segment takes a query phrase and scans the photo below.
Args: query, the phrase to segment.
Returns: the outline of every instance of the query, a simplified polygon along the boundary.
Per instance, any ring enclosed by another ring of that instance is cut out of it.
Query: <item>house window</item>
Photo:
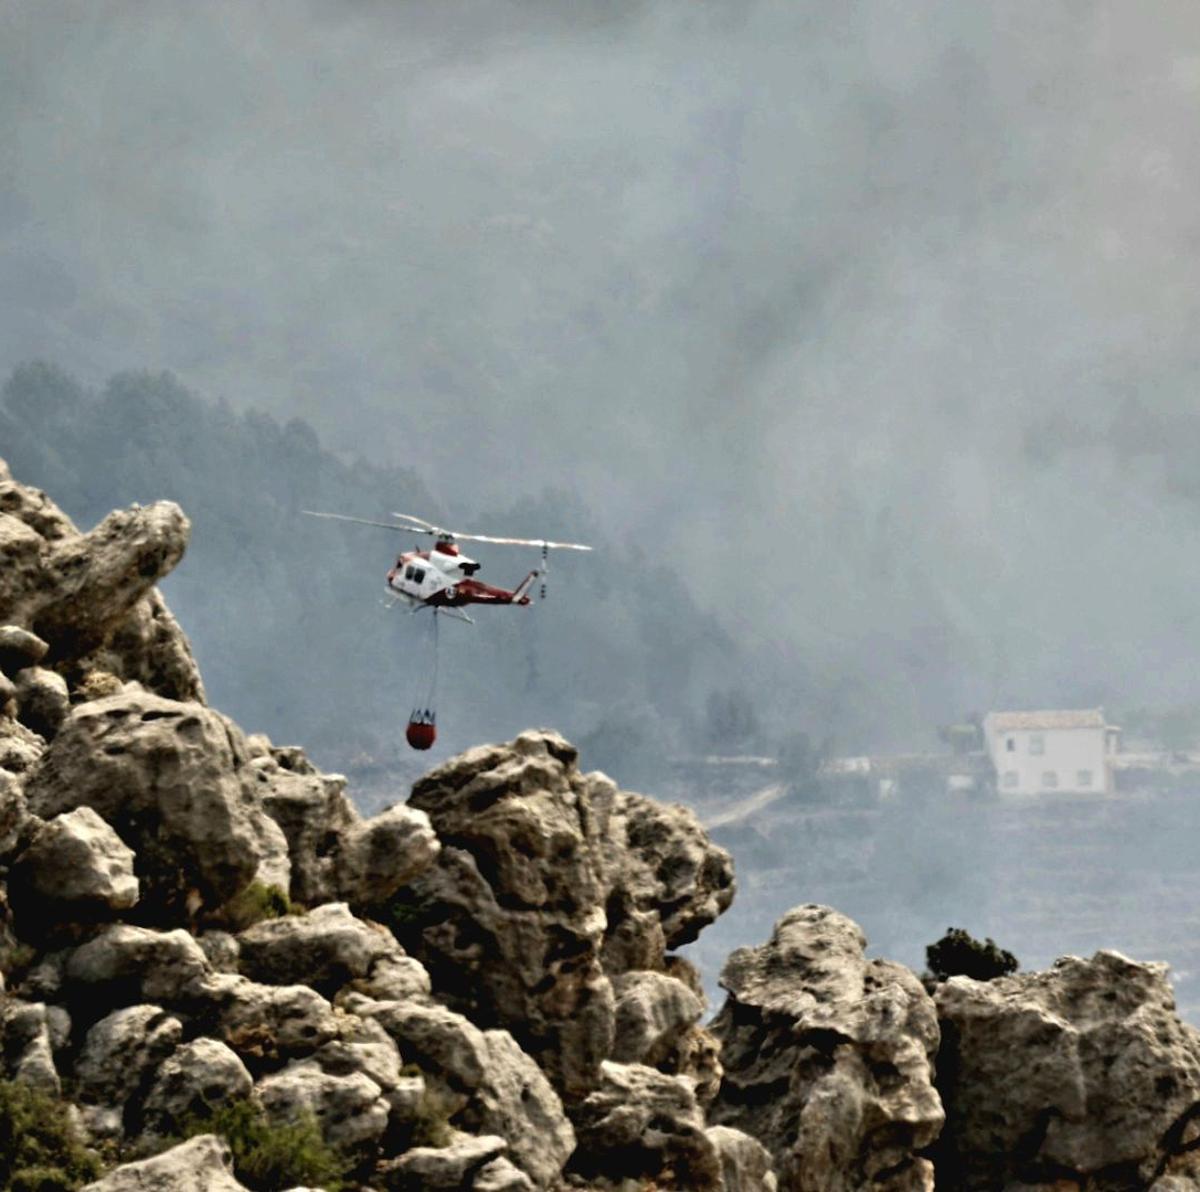
[[[1045,742],[1044,735],[1040,733],[1036,733],[1030,735],[1029,742],[1029,753],[1033,756],[1043,756],[1045,752]]]
[[[1007,770],[1003,776],[1002,783],[1005,788],[1015,788],[1018,784],[1018,772],[1015,770]]]
[[[1081,787],[1091,787],[1093,780],[1093,772],[1089,769],[1085,769],[1077,771],[1077,784]]]
[[[1058,785],[1057,773],[1054,771],[1045,771],[1042,775],[1042,785],[1044,789],[1055,789]]]
[[[1006,741],[1006,751],[1011,752],[1015,752],[1015,738],[1009,736]]]

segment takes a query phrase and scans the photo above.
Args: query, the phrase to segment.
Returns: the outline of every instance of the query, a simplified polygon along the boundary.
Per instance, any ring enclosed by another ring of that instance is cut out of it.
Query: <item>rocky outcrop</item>
[[[47,643],[46,662],[79,676],[98,667],[122,679],[135,680],[169,699],[203,700],[203,686],[186,640],[153,586],[178,563],[186,547],[190,525],[178,506],[168,501],[113,513],[91,532],[82,535],[44,493],[16,483],[5,469],[0,475],[0,553],[6,565],[0,570],[0,621],[33,632]],[[0,647],[0,657],[12,656]]]
[[[261,738],[252,741],[254,778],[264,809],[283,832],[290,860],[290,898],[304,906],[342,900],[356,907],[378,907],[432,865],[441,847],[424,813],[408,807],[392,807],[365,821],[345,794],[345,778],[320,773],[298,749],[273,749]]]
[[[405,1059],[416,1065],[454,1122],[477,1133],[501,1136],[507,1146],[509,1159],[527,1175],[535,1188],[550,1188],[575,1146],[575,1135],[558,1096],[538,1066],[519,1047],[507,1031],[481,1031],[466,1018],[442,1006],[408,1002],[374,1002],[358,996],[345,1002],[347,1009],[378,1023],[396,1043]]]
[[[711,1028],[722,1046],[723,1082],[711,1116],[717,1123],[733,1126],[760,1140],[773,1155],[780,1189],[796,1192],[846,1192],[868,1186],[896,1191],[932,1188],[932,1167],[920,1153],[937,1139],[945,1114],[932,1080],[939,1033],[933,1002],[913,973],[897,964],[864,958],[865,936],[853,921],[824,906],[802,906],[783,916],[766,946],[735,950],[722,972],[721,983],[730,996]]]
[[[360,980],[370,988],[372,975],[382,967],[389,970],[405,963],[414,966],[387,929],[355,918],[345,903],[328,903],[307,913],[263,921],[238,936],[240,972],[253,979],[267,984],[293,984],[302,982],[329,994]]]
[[[709,842],[693,816],[682,808],[659,808],[643,797],[621,792],[603,775],[580,772],[575,749],[555,733],[527,732],[509,744],[472,750],[431,772],[416,785],[409,803],[428,812],[444,848],[436,866],[410,885],[411,903],[404,943],[430,970],[435,993],[478,1023],[506,1027],[539,1063],[568,1102],[586,1096],[599,1082],[601,1062],[613,1055],[618,1009],[612,980],[632,970],[666,970],[666,949],[687,942],[732,899],[733,885],[729,856]],[[672,992],[657,1010],[631,993],[623,1021],[622,1056],[654,1052],[650,1062],[682,1070],[696,1040],[682,1042],[701,1012],[688,990],[664,978]],[[650,1019],[634,1026],[639,1011]]]
[[[148,922],[187,923],[199,910],[219,908],[251,881],[262,858],[255,822],[263,813],[249,780],[248,753],[243,735],[224,717],[196,703],[181,703],[134,690],[80,705],[71,712],[25,786],[29,810],[47,819],[83,804],[98,813],[136,854],[135,870],[142,889],[142,915]]]
[[[156,1005],[136,1005],[115,1011],[94,1024],[87,1033],[74,1070],[79,1099],[85,1107],[85,1118],[93,1135],[120,1137],[124,1128],[123,1115],[128,1102],[135,1096],[163,1061],[173,1054],[182,1037],[182,1023]]]
[[[938,987],[936,1001],[944,1035],[937,1068],[948,1121],[936,1151],[938,1187],[977,1189],[1054,1183],[1095,1192],[1118,1188],[1170,1188],[1172,1179],[1189,1188],[1200,1185],[1200,1165],[1195,1147],[1200,1096],[1200,1032],[1179,1022],[1163,964],[1138,964],[1114,952],[1100,951],[1089,960],[1065,956],[1044,972],[1014,975],[983,982],[956,976]]]
[[[52,935],[56,926],[65,923],[85,923],[110,918],[137,905],[140,890],[133,870],[134,854],[104,820],[87,806],[55,816],[41,827],[13,865],[8,878],[9,898],[25,929]]]
[[[703,1111],[695,1099],[693,1085],[685,1078],[668,1076],[646,1066],[603,1063],[600,1086],[577,1107],[574,1116],[579,1143],[571,1169],[587,1179],[650,1181],[652,1186],[703,1192],[719,1192],[724,1186],[721,1157],[713,1140],[706,1133]]]
[[[508,1028],[569,1098],[591,1089],[611,1047],[614,1017],[613,990],[599,960],[605,925],[605,888],[601,841],[611,808],[611,784],[595,784],[577,770],[575,749],[552,733],[525,733],[510,745],[474,749],[432,771],[415,785],[410,804],[427,812],[443,846],[437,865],[411,885],[414,902],[426,912],[415,916],[410,948],[431,972],[435,991],[478,1024]]]
[[[121,1166],[99,1181],[86,1185],[82,1192],[246,1192],[244,1185],[235,1179],[232,1172],[232,1155],[227,1144],[214,1135],[200,1135],[155,1157]]]
[[[170,1137],[214,1107],[231,1104],[252,1094],[253,1081],[245,1066],[233,1051],[217,1040],[201,1037],[176,1048],[156,1070],[150,1087],[140,1107],[140,1121],[136,1131],[144,1136]]]
[[[635,793],[614,790],[604,846],[607,894],[603,962],[609,974],[662,968],[664,952],[694,941],[702,930],[731,905],[735,889],[732,863],[728,853],[711,842],[694,813],[681,805],[664,805]],[[593,790],[599,785],[598,776],[592,779]]]

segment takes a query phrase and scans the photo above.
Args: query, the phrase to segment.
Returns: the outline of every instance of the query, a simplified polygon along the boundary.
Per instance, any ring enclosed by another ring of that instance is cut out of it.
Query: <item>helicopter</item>
[[[303,510],[309,516],[379,527],[395,532],[430,536],[436,540],[428,550],[415,549],[400,554],[385,576],[391,604],[405,603],[414,613],[427,608],[473,624],[473,619],[462,610],[469,604],[528,606],[531,602],[530,592],[536,580],[541,579],[541,598],[545,598],[549,550],[591,551],[592,547],[582,544],[486,535],[450,530],[409,514],[391,513],[398,522],[384,522],[333,513]],[[474,578],[482,564],[460,553],[457,540],[507,545],[533,546],[541,549],[542,566],[531,571],[511,590],[493,586]]]

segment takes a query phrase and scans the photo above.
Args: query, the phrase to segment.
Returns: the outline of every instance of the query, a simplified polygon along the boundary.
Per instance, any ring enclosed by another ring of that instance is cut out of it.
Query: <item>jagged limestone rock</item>
[[[722,1192],[775,1192],[777,1185],[769,1153],[758,1141],[741,1132],[728,1127],[716,1126],[706,1129],[706,1135],[718,1155],[722,1176]]]
[[[403,953],[392,934],[380,926],[356,918],[345,903],[328,903],[301,915],[291,915],[262,922],[242,932],[239,937],[241,972],[252,979],[267,984],[307,984],[330,994],[356,978],[367,978],[379,962],[403,959]]]
[[[198,909],[219,907],[251,881],[262,858],[255,823],[263,813],[251,790],[244,737],[227,719],[198,704],[178,702],[131,690],[74,708],[25,786],[30,811],[47,818],[82,804],[92,807],[134,851],[145,912],[160,922],[186,922]]]
[[[298,749],[272,749],[264,753],[262,742],[252,759],[254,781],[265,810],[280,827],[287,842],[291,865],[290,898],[306,907],[342,900],[357,908],[380,905],[431,865],[441,848],[425,814],[407,807],[392,808],[364,821],[345,793],[345,779],[338,775],[322,775]]]
[[[293,1063],[259,1081],[256,1087],[257,1096],[269,1116],[281,1122],[294,1122],[309,1114],[315,1120],[325,1141],[361,1159],[374,1153],[388,1126],[390,1107],[378,1085],[361,1072],[340,1076],[327,1073],[313,1059]]]
[[[254,1072],[309,1055],[340,1035],[342,1023],[330,1004],[314,990],[304,985],[280,986],[261,985],[239,976],[216,972],[192,989],[192,996],[204,1006],[203,1018],[214,1023],[212,1033],[234,1050]]]
[[[134,854],[111,828],[91,807],[83,806],[53,817],[37,830],[30,843],[13,864],[9,877],[10,898],[22,930],[34,929],[37,935],[51,934],[58,924],[93,920],[98,917],[111,917],[136,905],[140,893],[134,872]]]
[[[218,1040],[202,1037],[178,1047],[159,1067],[140,1110],[143,1134],[159,1137],[177,1135],[189,1121],[215,1109],[250,1096],[254,1082],[245,1066],[233,1051]]]
[[[496,1136],[482,1136],[456,1135],[446,1147],[415,1147],[383,1166],[387,1187],[398,1192],[461,1192],[476,1188],[475,1180],[488,1165],[505,1154],[505,1140]]]
[[[215,1135],[208,1134],[195,1137],[149,1159],[121,1165],[101,1179],[85,1186],[80,1192],[248,1192],[234,1177],[232,1171],[232,1156],[227,1144]]]
[[[29,815],[21,786],[16,777],[0,767],[0,862],[5,862],[24,849],[42,822]]]
[[[973,1189],[1065,1179],[1082,1189],[1143,1188],[1162,1175],[1196,1178],[1194,1145],[1196,1106],[1200,1099],[1200,1032],[1178,1020],[1164,964],[1139,964],[1114,952],[1101,950],[1088,960],[1064,956],[1047,971],[1007,976],[983,983],[956,976],[938,987],[936,998],[944,1034],[938,1060],[939,1082],[946,1104],[947,1124],[937,1151],[938,1182]]]
[[[918,1153],[936,1140],[945,1116],[933,1082],[933,1059],[940,1038],[933,1003],[914,974],[898,964],[864,957],[865,937],[857,925],[831,908],[807,905],[783,915],[766,946],[736,949],[725,965],[720,982],[730,995],[711,1028],[722,1044],[723,1083],[710,1120],[739,1129],[762,1142],[772,1154],[780,1189],[786,1192],[849,1192],[868,1186],[895,1192],[932,1188],[932,1168]]]
[[[122,923],[107,928],[67,956],[63,970],[68,998],[98,1017],[112,1007],[140,1003],[172,1005],[188,1000],[196,986],[210,971],[203,951],[193,937],[181,928],[165,933]]]
[[[61,1082],[54,1055],[65,1046],[70,1034],[70,1018],[61,1008],[7,998],[0,1010],[0,1043],[5,1071],[8,1077],[25,1084],[49,1096],[56,1097],[61,1094]]]
[[[0,618],[35,631],[47,643],[51,660],[84,670],[97,664],[121,678],[140,681],[163,696],[203,701],[203,690],[189,645],[153,587],[182,557],[191,527],[180,509],[170,501],[114,512],[90,533],[80,534],[68,518],[40,491],[22,486],[7,476],[0,478],[0,554],[6,565],[0,569]]]
[[[427,965],[437,994],[480,1023],[507,1027],[567,1096],[584,1094],[598,1079],[599,1065],[610,1050],[613,1026],[613,992],[599,961],[605,923],[600,810],[592,805],[572,747],[553,733],[529,732],[507,745],[474,748],[432,771],[415,785],[410,803],[427,811],[444,846],[436,866],[412,884],[413,897],[429,912],[415,920],[410,949]]]
[[[14,625],[2,625],[0,629],[0,671],[11,677],[24,668],[38,666],[46,656],[50,645],[35,634],[20,626]]]
[[[609,891],[607,901],[608,922],[603,959],[608,973],[664,968],[663,952],[694,941],[701,930],[731,906],[735,890],[732,861],[728,853],[710,840],[693,811],[679,804],[665,805],[631,792],[615,791],[606,846]],[[601,775],[590,776],[594,787],[609,781]]]
[[[633,972],[620,975],[613,980],[616,1014],[616,1026],[611,1058],[618,1063],[640,1063],[656,1068],[667,1062],[677,1052],[682,1039],[698,1020],[703,1010],[703,1002],[679,980],[658,972]]]
[[[623,1179],[651,1181],[654,1187],[692,1192],[722,1192],[722,1162],[716,1147],[706,1134],[704,1117],[689,1079],[666,1075],[646,1066],[604,1062],[600,1086],[572,1111],[579,1145],[570,1163],[571,1169],[586,1178],[601,1177],[612,1182]]]
[[[507,1140],[509,1158],[530,1177],[537,1188],[552,1188],[576,1142],[560,1100],[544,1073],[505,1030],[481,1031],[462,1016],[441,1006],[408,1002],[374,1003],[365,998],[347,1000],[347,1008],[378,1023],[396,1042],[405,1061],[418,1065],[428,1082],[435,1082],[458,1125],[486,1134],[496,1134]]]
[[[44,739],[13,718],[0,715],[0,769],[14,776],[25,775],[34,769],[45,752],[46,744]]]
[[[96,1022],[86,1034],[74,1071],[78,1099],[83,1103],[121,1110],[160,1064],[175,1051],[182,1038],[182,1023],[157,1005],[136,1005],[117,1010]]]
[[[410,803],[427,811],[444,846],[436,866],[410,886],[410,906],[399,929],[403,944],[429,968],[435,994],[480,1024],[505,1026],[541,1065],[568,1100],[585,1095],[599,1078],[599,1064],[611,1054],[616,1011],[610,978],[632,969],[664,970],[666,947],[689,940],[728,905],[734,891],[729,856],[710,842],[693,815],[681,807],[665,808],[619,790],[604,775],[580,773],[575,749],[555,733],[530,730],[509,743],[472,749],[430,772],[415,785]]]
[[[57,672],[39,667],[29,667],[17,673],[14,686],[18,710],[18,719],[29,728],[47,740],[52,738],[69,712],[70,700],[66,680]]]
[[[397,1089],[406,1078],[401,1075],[400,1053],[395,1043],[380,1024],[372,1019],[347,1015],[342,1019],[339,1037],[324,1045],[313,1057],[326,1073],[337,1076],[345,1076],[360,1073],[368,1077],[387,1094]]]

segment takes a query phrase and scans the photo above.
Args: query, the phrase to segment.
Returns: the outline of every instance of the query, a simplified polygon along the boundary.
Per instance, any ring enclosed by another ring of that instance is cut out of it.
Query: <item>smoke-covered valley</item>
[[[815,749],[847,754],[930,747],[937,725],[999,707],[1104,706],[1116,721],[1200,707],[1200,550],[1195,348],[1200,20],[1186,3],[981,9],[926,0],[919,4],[625,3],[588,10],[544,3],[416,4],[5,5],[0,16],[0,362],[9,378],[0,407],[0,455],[86,525],[126,502],[177,498],[195,522],[191,549],[166,591],[195,646],[214,702],[249,727],[305,742],[330,767],[366,755],[415,774],[399,736],[426,665],[424,626],[377,603],[396,543],[386,534],[309,522],[302,507],[375,517],[400,508],[463,528],[593,542],[593,556],[555,559],[549,601],[530,610],[485,610],[478,626],[443,626],[439,754],[549,722],[626,785],[670,783],[669,759],[711,751],[776,753],[805,733]],[[969,815],[876,816],[866,854],[824,878],[799,866],[785,902],[839,896],[879,945],[919,964],[918,944],[957,920],[1038,957],[1064,891],[1132,865],[1131,838],[1153,859],[1166,833],[1191,843],[1190,818],[1158,812],[1087,820],[1096,848],[1047,866],[1037,906],[995,911],[1012,856]],[[1129,918],[1163,923],[1191,897],[1171,885],[1130,895]],[[490,582],[515,582],[537,559],[479,548]],[[744,894],[777,865],[753,837],[738,846]],[[738,909],[721,924],[752,941],[764,931]],[[1093,937],[1065,926],[1057,947],[1084,949]],[[1079,824],[1047,824],[1046,834],[1079,838]],[[800,814],[754,829],[783,834]]]

